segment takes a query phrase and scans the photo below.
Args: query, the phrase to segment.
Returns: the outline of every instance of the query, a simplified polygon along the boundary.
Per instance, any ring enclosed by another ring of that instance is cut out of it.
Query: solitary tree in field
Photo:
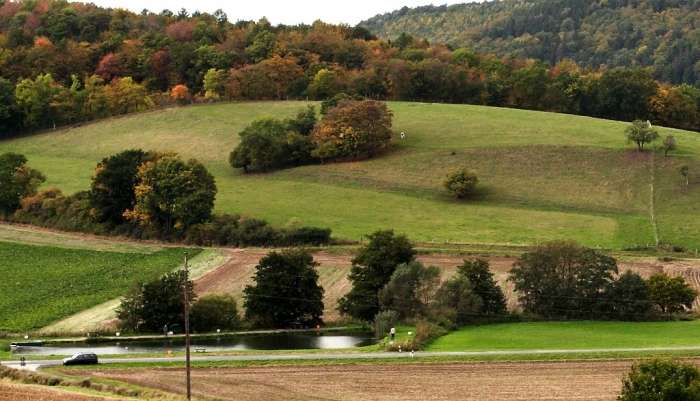
[[[625,129],[625,133],[627,137],[628,142],[634,142],[637,144],[639,151],[643,151],[644,144],[652,142],[659,138],[659,135],[655,128],[651,127],[649,123],[639,120],[635,120]]]
[[[685,164],[678,166],[677,169],[685,179],[686,181],[686,188],[688,187],[689,183],[689,166],[686,164]]]
[[[668,152],[671,151],[676,150],[676,146],[675,139],[672,135],[667,135],[663,142],[664,156],[666,157]]]
[[[464,167],[460,168],[451,169],[442,180],[442,186],[450,193],[458,198],[464,198],[474,191],[475,188],[479,181],[476,171]]]

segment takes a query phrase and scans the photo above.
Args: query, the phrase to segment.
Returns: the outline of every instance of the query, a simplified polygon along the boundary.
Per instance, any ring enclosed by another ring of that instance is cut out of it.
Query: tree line
[[[504,56],[491,54],[475,47],[453,47],[403,35],[391,41],[376,38],[367,28],[325,24],[318,20],[313,25],[273,26],[267,20],[230,22],[221,10],[212,14],[164,11],[135,13],[62,0],[0,2],[0,137],[176,104],[229,100],[315,99],[324,101],[342,92],[371,99],[475,104],[551,111],[627,121],[648,119],[654,124],[698,131],[700,90],[687,82],[676,86],[633,63],[628,68],[588,67],[571,59],[543,61],[521,54]]]
[[[660,319],[690,311],[699,293],[680,277],[657,272],[645,279],[629,269],[620,275],[615,259],[596,250],[583,247],[572,241],[558,240],[535,246],[520,256],[508,273],[508,281],[513,283],[519,306],[514,310],[508,311],[506,295],[494,278],[486,258],[465,259],[452,277],[442,279],[440,267],[424,265],[415,259],[417,252],[405,235],[397,235],[391,230],[379,230],[367,236],[369,242],[356,252],[348,279],[353,286],[338,302],[338,312],[359,322],[371,322],[380,338],[386,335],[386,329],[402,321],[423,322],[447,330],[470,324],[528,318],[639,321]],[[237,327],[266,328],[314,327],[323,323],[323,287],[319,285],[318,263],[308,249],[288,248],[269,253],[258,262],[252,283],[244,287],[243,320],[236,320]],[[133,330],[154,330],[169,322],[181,323],[184,306],[182,273],[171,273],[146,284],[138,284],[123,297],[120,315],[124,326]],[[170,308],[172,314],[146,311],[142,305],[161,304],[159,308]],[[230,303],[222,318],[229,322],[232,315],[239,315],[236,303]],[[158,294],[167,293],[169,301],[159,301]],[[132,310],[143,311],[142,315],[131,316]],[[155,291],[153,287],[171,289]]]

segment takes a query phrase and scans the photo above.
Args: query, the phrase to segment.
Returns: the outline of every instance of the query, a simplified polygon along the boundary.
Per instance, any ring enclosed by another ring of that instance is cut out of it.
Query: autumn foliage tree
[[[147,161],[140,166],[137,175],[138,184],[135,188],[136,200],[134,208],[125,212],[125,217],[131,221],[162,234],[168,235],[174,232],[182,232],[193,224],[204,222],[210,217],[212,211],[217,190],[213,175],[207,171],[203,164],[195,159],[191,159],[185,162],[176,153],[166,153],[152,161]]]
[[[13,212],[20,207],[20,203],[21,199],[34,194],[41,183],[45,181],[45,176],[39,171],[26,166],[27,159],[24,155],[13,153],[0,154],[0,186],[0,211],[6,216]]]
[[[335,158],[365,154],[369,157],[373,157],[377,151],[386,146],[393,135],[391,130],[393,114],[387,107],[385,103],[372,100],[366,100],[358,101],[350,99],[346,99],[339,102],[337,106],[330,108],[316,126],[311,135],[311,139],[317,149],[312,153],[315,157],[324,158]]]
[[[187,86],[180,84],[175,86],[172,90],[172,97],[182,103],[186,103],[189,98],[189,91],[187,87]]]
[[[135,188],[138,182],[137,175],[140,166],[148,157],[148,153],[138,149],[126,150],[102,160],[97,166],[93,174],[89,194],[89,202],[91,209],[90,215],[100,222],[109,222],[116,225],[126,222],[124,212],[133,209],[136,202]]]

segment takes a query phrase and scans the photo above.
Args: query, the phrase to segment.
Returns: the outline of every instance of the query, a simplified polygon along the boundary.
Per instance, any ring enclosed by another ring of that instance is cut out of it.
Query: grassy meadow
[[[665,347],[699,347],[700,321],[648,322],[598,322],[588,321],[572,322],[544,322],[510,323],[468,327],[448,334],[436,340],[425,349],[425,351],[479,351],[502,350],[554,350]]]
[[[139,254],[132,249],[103,251],[98,250],[21,244],[9,242],[0,242],[0,302],[0,332],[26,332],[46,326],[54,321],[84,310],[93,306],[122,296],[130,284],[136,281],[147,281],[171,271],[183,263],[183,248],[162,248],[155,250],[145,246]],[[196,256],[200,249],[188,249],[189,255]]]
[[[697,205],[700,164],[700,134],[659,127],[661,137],[673,134],[679,150],[664,159],[662,151],[638,153],[634,144],[627,144],[623,134],[627,123],[567,115],[475,106],[414,103],[388,103],[394,114],[394,133],[406,132],[406,139],[393,138],[391,147],[374,159],[306,166],[264,174],[244,174],[228,166],[228,155],[238,142],[238,133],[257,116],[291,117],[308,102],[253,102],[206,105],[165,110],[117,118],[75,128],[0,142],[0,152],[13,151],[27,155],[31,166],[41,169],[48,177],[45,187],[57,186],[67,193],[88,189],[93,169],[101,159],[128,148],[174,150],[186,157],[195,157],[202,161],[216,177],[218,189],[216,211],[247,214],[283,225],[290,222],[332,228],[335,237],[357,239],[380,228],[392,228],[414,240],[427,241],[496,244],[530,244],[560,238],[571,238],[585,245],[619,249],[654,243],[654,234],[650,217],[652,172],[654,179],[654,205],[660,242],[679,245],[689,249],[700,248],[700,226],[694,223],[700,215]],[[441,187],[439,182],[449,168],[463,165],[477,170],[480,180],[479,194],[467,201],[453,200]],[[686,190],[684,178],[675,170],[680,163],[689,164],[692,184]]]

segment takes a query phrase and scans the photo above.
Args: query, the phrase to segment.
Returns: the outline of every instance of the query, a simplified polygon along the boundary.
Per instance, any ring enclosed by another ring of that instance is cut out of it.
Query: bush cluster
[[[191,225],[184,233],[167,237],[134,224],[126,223],[115,225],[97,222],[91,215],[87,191],[82,191],[66,197],[59,189],[51,188],[37,193],[22,200],[20,209],[9,217],[9,221],[74,232],[80,232],[92,234],[122,236],[135,239],[168,239],[198,246],[226,246],[243,247],[248,246],[269,247],[299,246],[304,245],[317,246],[330,243],[332,229],[305,226],[285,228],[272,226],[267,221],[244,216],[224,214],[212,216],[207,222]]]

